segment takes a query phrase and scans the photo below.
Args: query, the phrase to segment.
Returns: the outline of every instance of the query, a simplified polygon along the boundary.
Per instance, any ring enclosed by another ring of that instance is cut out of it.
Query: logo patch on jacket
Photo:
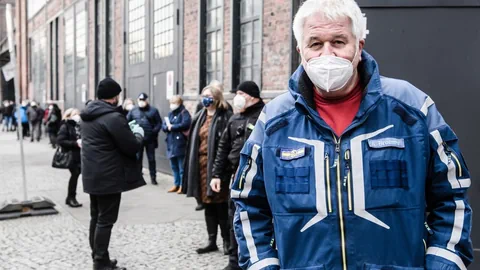
[[[306,152],[304,147],[296,149],[282,149],[281,152],[280,158],[283,160],[291,160],[300,158],[305,156]]]
[[[390,147],[397,148],[405,148],[404,138],[383,138],[381,139],[369,139],[368,142],[369,147],[374,148],[386,148]]]

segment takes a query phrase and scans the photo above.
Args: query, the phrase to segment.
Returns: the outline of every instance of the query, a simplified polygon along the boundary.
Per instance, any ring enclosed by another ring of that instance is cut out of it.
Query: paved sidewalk
[[[202,212],[194,212],[195,200],[182,195],[167,194],[166,190],[171,186],[172,178],[166,175],[158,175],[159,186],[149,185],[123,194],[119,220],[114,227],[110,247],[111,257],[119,259],[119,264],[130,270],[145,269],[223,269],[229,259],[219,251],[201,256],[196,254],[195,249],[206,244],[207,236]],[[43,269],[47,270],[92,269],[92,264],[88,242],[89,203],[88,197],[83,191],[80,178],[78,188],[78,201],[84,204],[83,208],[72,209],[65,206],[65,200],[69,175],[68,170],[53,169],[50,165],[54,150],[49,147],[45,139],[39,143],[32,143],[28,140],[24,140],[29,198],[37,195],[46,196],[54,201],[60,214],[52,216],[32,217],[4,221],[0,221],[0,269],[11,270]],[[22,199],[22,181],[21,176],[19,144],[14,133],[0,133],[0,201],[13,198]],[[217,243],[221,247],[220,234]]]

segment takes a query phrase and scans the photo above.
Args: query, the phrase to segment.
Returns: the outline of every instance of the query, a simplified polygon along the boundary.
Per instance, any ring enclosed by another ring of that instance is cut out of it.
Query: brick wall
[[[199,64],[199,57],[198,53],[199,47],[198,39],[199,41],[198,16],[198,6],[199,8],[198,0],[185,0],[184,3],[184,61],[183,65],[184,69],[184,83],[183,87],[185,95],[196,95],[199,91],[198,87],[199,83],[199,72],[198,68]]]
[[[49,19],[54,18],[54,16],[58,14],[62,9],[63,8],[63,4],[62,0],[49,0],[47,3],[47,18]]]
[[[223,59],[224,66],[223,67],[223,75],[224,91],[231,91],[231,82],[232,78],[231,73],[231,50],[232,52],[231,45],[231,32],[232,28],[231,19],[231,0],[224,0],[224,25],[223,29],[224,37],[223,45],[224,50]]]
[[[286,90],[288,86],[288,80],[290,76],[290,62],[291,20],[291,3],[287,0],[264,0],[263,25],[263,46],[262,67],[262,90],[266,91],[271,90]]]
[[[124,0],[115,0],[114,9],[115,9],[114,14],[114,58],[114,77],[117,82],[121,84],[122,87],[126,87],[123,78],[124,58],[123,60],[124,40],[124,18],[124,4]]]

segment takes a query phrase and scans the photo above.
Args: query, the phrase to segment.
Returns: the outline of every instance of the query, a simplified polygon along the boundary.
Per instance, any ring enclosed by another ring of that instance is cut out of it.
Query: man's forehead
[[[329,34],[351,34],[351,22],[348,17],[339,18],[339,19],[332,20],[328,18],[322,13],[315,13],[310,16],[305,20],[304,29],[310,31],[305,32],[313,32],[320,33],[325,32]]]

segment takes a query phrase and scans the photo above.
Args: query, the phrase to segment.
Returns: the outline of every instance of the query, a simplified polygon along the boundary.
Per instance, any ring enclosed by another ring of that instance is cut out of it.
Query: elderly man
[[[295,16],[293,28],[303,62],[289,81],[289,91],[267,104],[242,152],[239,168],[230,193],[236,204],[235,231],[239,246],[240,266],[245,269],[340,269],[345,270],[376,269],[406,269],[449,270],[466,269],[472,260],[472,247],[470,237],[472,211],[467,201],[467,190],[470,185],[470,175],[460,151],[456,135],[439,113],[431,98],[407,82],[380,76],[378,66],[373,57],[363,50],[366,25],[358,5],[352,0],[307,0]]]

